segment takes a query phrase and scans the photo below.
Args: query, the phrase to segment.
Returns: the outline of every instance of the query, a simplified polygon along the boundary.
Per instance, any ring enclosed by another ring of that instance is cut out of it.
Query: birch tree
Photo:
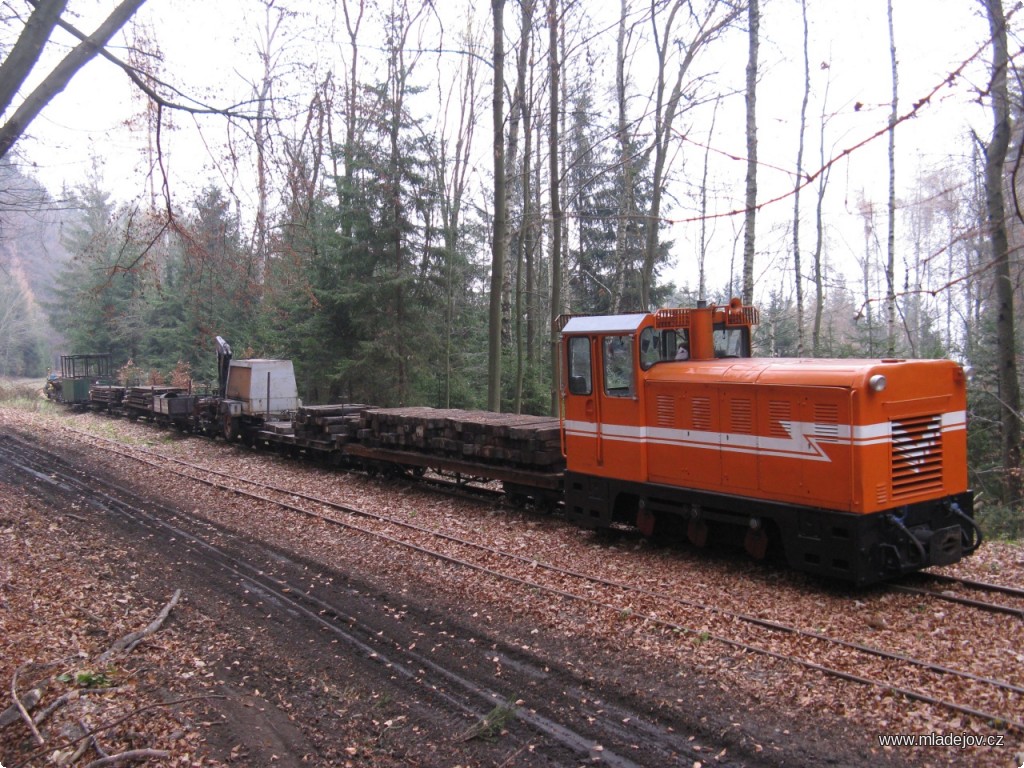
[[[895,356],[896,336],[895,253],[895,220],[896,210],[895,187],[895,131],[898,119],[898,75],[892,0],[887,0],[887,9],[892,85],[891,108],[888,131],[888,170],[889,176],[888,205],[887,256],[885,268],[886,286],[886,305],[887,337],[886,352],[890,357]]]
[[[746,124],[747,164],[745,184],[745,213],[742,298],[745,304],[753,304],[753,277],[755,252],[757,183],[757,142],[756,97],[760,17],[759,0],[748,0],[748,61],[746,69]]]

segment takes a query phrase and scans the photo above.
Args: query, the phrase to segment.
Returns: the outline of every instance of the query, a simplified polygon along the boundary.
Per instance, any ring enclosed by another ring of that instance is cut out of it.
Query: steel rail
[[[490,707],[501,704],[506,699],[495,691],[481,686],[424,655],[396,645],[396,650],[414,663],[404,663],[370,645],[377,637],[371,631],[365,641],[347,628],[362,625],[359,621],[342,610],[310,594],[300,585],[271,578],[262,570],[226,553],[214,544],[137,507],[100,491],[66,475],[56,476],[46,467],[35,468],[25,465],[25,455],[12,456],[1,443],[0,452],[8,453],[8,463],[33,476],[41,482],[68,490],[67,481],[102,497],[108,502],[105,506],[108,511],[127,516],[143,525],[143,519],[204,550],[218,566],[267,593],[349,643],[367,658],[380,664],[446,701],[457,710],[482,721],[485,714],[461,701],[424,677],[422,669],[429,669],[452,685],[482,700]],[[515,717],[577,754],[590,755],[595,741],[533,710],[516,707]],[[641,768],[636,762],[602,746],[601,761],[617,768]],[[92,481],[125,492],[116,486],[92,477]],[[169,509],[169,514],[182,514]]]
[[[768,620],[650,591],[643,588],[570,570],[459,538],[452,535],[308,494],[246,479],[133,446],[129,449],[198,471],[311,502],[351,514],[408,529],[544,569],[554,573],[676,604],[703,610],[771,630],[816,640],[937,673],[966,679],[1017,694],[1024,694],[1024,687],[906,656]],[[909,699],[997,722],[1024,733],[1024,722],[1007,717],[984,712],[975,708],[935,698],[923,693],[829,667],[803,659],[662,619],[652,614],[630,613],[633,618],[679,633],[712,639],[734,648],[789,662],[838,678],[899,693]],[[501,572],[379,532],[285,502],[209,480],[192,477],[184,473],[175,473],[219,489],[258,500],[361,532],[453,564],[468,568],[533,589],[539,589],[567,599],[583,602],[599,608],[622,613],[623,607]],[[67,427],[78,435],[123,448],[123,443]],[[118,454],[165,471],[169,469],[151,460],[114,450]]]
[[[967,606],[991,612],[1004,614],[1024,619],[1024,609],[984,601],[956,595],[945,594],[928,589],[900,584],[890,584],[890,590],[908,594],[922,595],[939,600]]]

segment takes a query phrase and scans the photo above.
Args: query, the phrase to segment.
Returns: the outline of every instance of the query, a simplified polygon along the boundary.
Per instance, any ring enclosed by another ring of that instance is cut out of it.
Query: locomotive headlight
[[[885,376],[881,374],[875,374],[870,377],[868,383],[871,390],[875,392],[880,392],[886,389],[887,384],[887,380]]]
[[[974,377],[975,372],[973,366],[969,365],[963,365],[962,368],[964,378],[968,381],[972,381]]]

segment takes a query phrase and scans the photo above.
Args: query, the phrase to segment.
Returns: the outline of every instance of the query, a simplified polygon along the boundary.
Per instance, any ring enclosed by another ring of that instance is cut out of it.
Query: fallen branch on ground
[[[177,604],[182,591],[178,589],[153,622],[141,631],[130,633],[117,641],[96,660],[101,663],[107,662],[115,655],[123,651],[129,653],[143,640],[158,631],[172,610]]]
[[[4,727],[18,721],[22,718],[21,710],[16,703],[11,705],[0,714],[0,728]],[[30,711],[36,707],[42,697],[42,688],[33,688],[25,693],[20,702],[26,711]]]
[[[86,764],[85,768],[99,768],[106,766],[118,765],[125,762],[132,762],[151,759],[165,759],[170,756],[170,752],[162,750],[144,749],[132,750],[122,753],[101,758]]]
[[[26,668],[31,662],[16,669],[13,675],[10,689],[14,704],[20,714],[22,719],[28,726],[32,734],[38,745],[42,746],[45,742],[23,703],[19,697],[17,690],[17,682],[20,671]]]

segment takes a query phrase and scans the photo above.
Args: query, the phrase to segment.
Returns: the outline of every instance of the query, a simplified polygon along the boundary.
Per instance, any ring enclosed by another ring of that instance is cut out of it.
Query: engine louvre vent
[[[816,436],[834,439],[838,437],[839,427],[838,428],[839,418],[838,406],[833,403],[817,403],[814,408],[815,418],[814,432]]]
[[[732,431],[743,434],[750,434],[753,430],[753,409],[750,399],[738,398],[732,401],[731,416],[731,423]]]
[[[771,400],[769,403],[770,435],[774,437],[788,438],[790,435],[789,426],[792,422],[792,405],[790,401]]]
[[[712,413],[710,397],[694,397],[692,400],[692,418],[693,428],[700,430],[710,430],[712,421],[711,415]]]
[[[895,420],[891,422],[892,499],[897,500],[942,490],[943,458],[941,422],[941,415],[929,415]]]
[[[675,425],[675,411],[676,413],[674,398],[668,395],[658,395],[656,399],[656,420],[658,425],[664,427],[671,427]]]

